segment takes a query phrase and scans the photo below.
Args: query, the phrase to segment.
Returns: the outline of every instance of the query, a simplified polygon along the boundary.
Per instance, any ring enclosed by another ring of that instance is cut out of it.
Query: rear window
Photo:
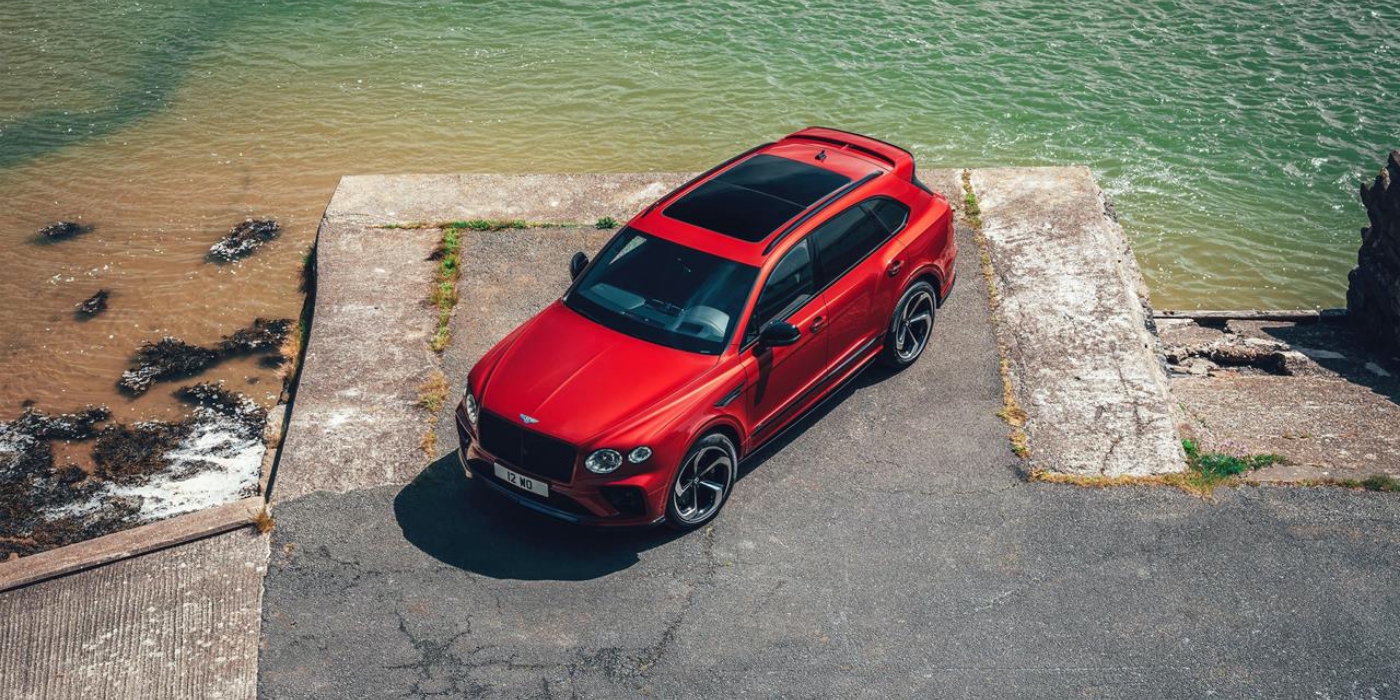
[[[784,223],[800,214],[816,202],[849,183],[849,178],[822,168],[777,156],[761,154],[746,159],[696,188],[668,206],[663,213],[673,219],[749,242],[761,241]]]

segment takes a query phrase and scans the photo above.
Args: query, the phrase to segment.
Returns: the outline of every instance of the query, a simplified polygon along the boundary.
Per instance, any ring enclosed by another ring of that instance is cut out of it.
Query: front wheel
[[[697,441],[687,452],[675,474],[667,497],[666,523],[676,530],[688,531],[701,527],[715,518],[726,501],[735,481],[738,461],[736,448],[730,439],[721,433],[711,433]]]
[[[914,363],[925,349],[931,336],[936,310],[936,293],[932,285],[925,281],[918,281],[908,287],[895,307],[888,327],[881,359],[886,366],[895,369],[902,369]]]

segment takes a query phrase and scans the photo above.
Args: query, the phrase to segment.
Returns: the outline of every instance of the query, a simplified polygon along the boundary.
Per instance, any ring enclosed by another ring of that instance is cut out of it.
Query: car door
[[[745,393],[752,440],[765,440],[813,399],[812,394],[829,359],[825,332],[825,301],[817,289],[811,249],[808,241],[803,240],[788,251],[774,267],[765,282],[748,321],[742,343],[749,383]],[[779,347],[764,347],[756,342],[760,329],[774,321],[785,321],[799,328],[800,336],[795,344]]]
[[[893,200],[881,197],[863,202],[842,212],[815,229],[809,237],[814,246],[829,319],[828,345],[831,362],[829,373],[834,376],[874,346],[883,335],[890,311],[900,290],[894,288],[892,269],[897,273],[900,264],[897,246],[886,245],[907,216],[907,209]]]

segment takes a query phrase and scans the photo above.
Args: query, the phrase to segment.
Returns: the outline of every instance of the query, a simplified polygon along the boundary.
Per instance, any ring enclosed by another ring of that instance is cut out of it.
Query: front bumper
[[[473,440],[463,414],[459,409],[457,418],[460,446],[457,453],[465,475],[520,505],[535,511],[567,522],[596,527],[633,527],[654,525],[664,520],[664,506],[659,495],[648,490],[634,478],[601,483],[591,479],[583,480],[576,477],[573,483],[563,483],[539,476],[526,467],[507,463],[484,451]],[[495,476],[493,466],[497,463],[549,485],[549,497],[542,497],[508,484]],[[629,515],[618,510],[602,491],[608,487],[636,488],[640,490],[642,505],[639,514]]]

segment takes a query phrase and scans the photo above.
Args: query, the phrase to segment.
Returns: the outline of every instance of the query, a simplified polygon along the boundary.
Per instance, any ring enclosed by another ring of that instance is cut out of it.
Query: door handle
[[[887,275],[892,277],[898,274],[902,267],[903,261],[897,258],[896,260],[892,261],[887,268]]]
[[[821,316],[817,316],[811,323],[810,329],[812,333],[819,333],[825,325],[826,319]]]

